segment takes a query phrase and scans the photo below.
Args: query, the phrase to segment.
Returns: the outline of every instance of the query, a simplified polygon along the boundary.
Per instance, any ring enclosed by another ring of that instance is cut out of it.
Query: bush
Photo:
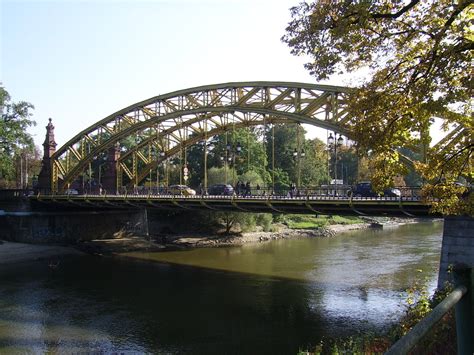
[[[423,285],[416,281],[413,286],[408,289],[407,293],[406,308],[405,313],[397,326],[391,331],[391,337],[394,343],[404,335],[425,317],[454,289],[448,282],[442,290],[436,290],[430,298],[426,281]],[[456,340],[456,333],[454,315],[454,311],[452,308],[429,332],[412,351],[412,353],[446,354],[451,353],[456,353],[457,349]]]
[[[273,226],[273,218],[271,214],[266,213],[262,213],[257,215],[256,222],[257,225],[262,226],[263,231],[268,232],[272,232],[276,230]]]

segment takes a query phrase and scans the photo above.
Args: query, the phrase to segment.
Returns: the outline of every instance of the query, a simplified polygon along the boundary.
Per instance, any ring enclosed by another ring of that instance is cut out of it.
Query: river
[[[0,271],[0,353],[149,353],[172,354],[294,354],[315,344],[323,337],[347,336],[387,330],[401,316],[406,289],[416,281],[426,281],[432,289],[436,283],[441,244],[442,222],[427,222],[380,230],[364,230],[348,232],[329,238],[306,238],[250,244],[239,247],[208,248],[154,253],[130,253],[130,257],[146,261],[125,258],[73,257],[54,268],[49,267],[46,261]]]

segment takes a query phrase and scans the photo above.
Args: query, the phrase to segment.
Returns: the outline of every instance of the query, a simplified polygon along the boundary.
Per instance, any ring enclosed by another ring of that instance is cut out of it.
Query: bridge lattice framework
[[[54,153],[51,157],[51,184],[53,192],[64,191],[87,168],[89,164],[128,137],[134,137],[128,144],[120,146],[121,151],[116,166],[117,188],[121,186],[124,174],[133,182],[137,184],[144,180],[150,171],[166,160],[179,153],[182,149],[235,128],[281,123],[294,123],[307,124],[341,133],[350,138],[351,134],[348,124],[347,99],[351,89],[346,87],[315,84],[284,82],[235,82],[191,88],[157,96],[125,108],[101,120],[79,133]]]

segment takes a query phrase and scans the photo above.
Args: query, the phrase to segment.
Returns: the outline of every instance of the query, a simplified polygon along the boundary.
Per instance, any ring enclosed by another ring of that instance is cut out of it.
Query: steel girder
[[[277,123],[294,122],[308,124],[338,132],[351,137],[350,131],[346,124],[347,120],[347,95],[351,89],[346,87],[288,82],[236,82],[191,88],[154,97],[127,107],[101,120],[79,133],[52,155],[52,191],[62,191],[80,175],[91,162],[115,144],[129,138],[129,146],[121,146],[123,152],[117,165],[119,174],[126,173],[130,179],[138,183],[163,160],[171,157],[184,147],[234,128],[255,126],[267,123]],[[137,172],[138,161],[142,161],[142,170]],[[160,158],[158,152],[165,153]]]

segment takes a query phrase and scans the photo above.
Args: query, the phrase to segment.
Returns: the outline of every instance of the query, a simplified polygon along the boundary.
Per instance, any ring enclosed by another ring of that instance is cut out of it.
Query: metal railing
[[[406,334],[395,343],[384,355],[393,355],[406,354],[417,345],[430,330],[455,306],[455,311],[458,354],[462,355],[467,354],[471,355],[474,354],[474,302],[473,298],[474,283],[473,279],[474,275],[473,269],[465,269],[457,272],[465,274],[459,278],[459,285],[440,303],[424,318],[417,324]]]
[[[366,200],[393,200],[416,201],[421,200],[420,187],[396,187],[400,191],[400,195],[391,195],[377,194],[359,196],[352,193],[348,185],[333,187],[324,185],[323,186],[307,187],[293,190],[281,188],[274,190],[266,185],[259,188],[253,185],[249,191],[242,191],[237,194],[235,190],[231,195],[213,195],[195,190],[197,195],[188,195],[178,192],[172,193],[168,187],[162,187],[158,188],[154,187],[149,188],[142,186],[132,189],[123,188],[118,191],[109,191],[104,189],[94,188],[90,190],[68,189],[62,192],[56,193],[46,190],[39,190],[35,193],[45,196],[52,195],[63,195],[98,196],[102,195],[113,196],[148,196],[152,197],[167,196],[171,195],[194,198],[198,196],[212,196],[225,198],[229,196],[244,197],[252,197],[256,198],[261,197],[267,198],[269,197],[295,199],[343,199]]]

